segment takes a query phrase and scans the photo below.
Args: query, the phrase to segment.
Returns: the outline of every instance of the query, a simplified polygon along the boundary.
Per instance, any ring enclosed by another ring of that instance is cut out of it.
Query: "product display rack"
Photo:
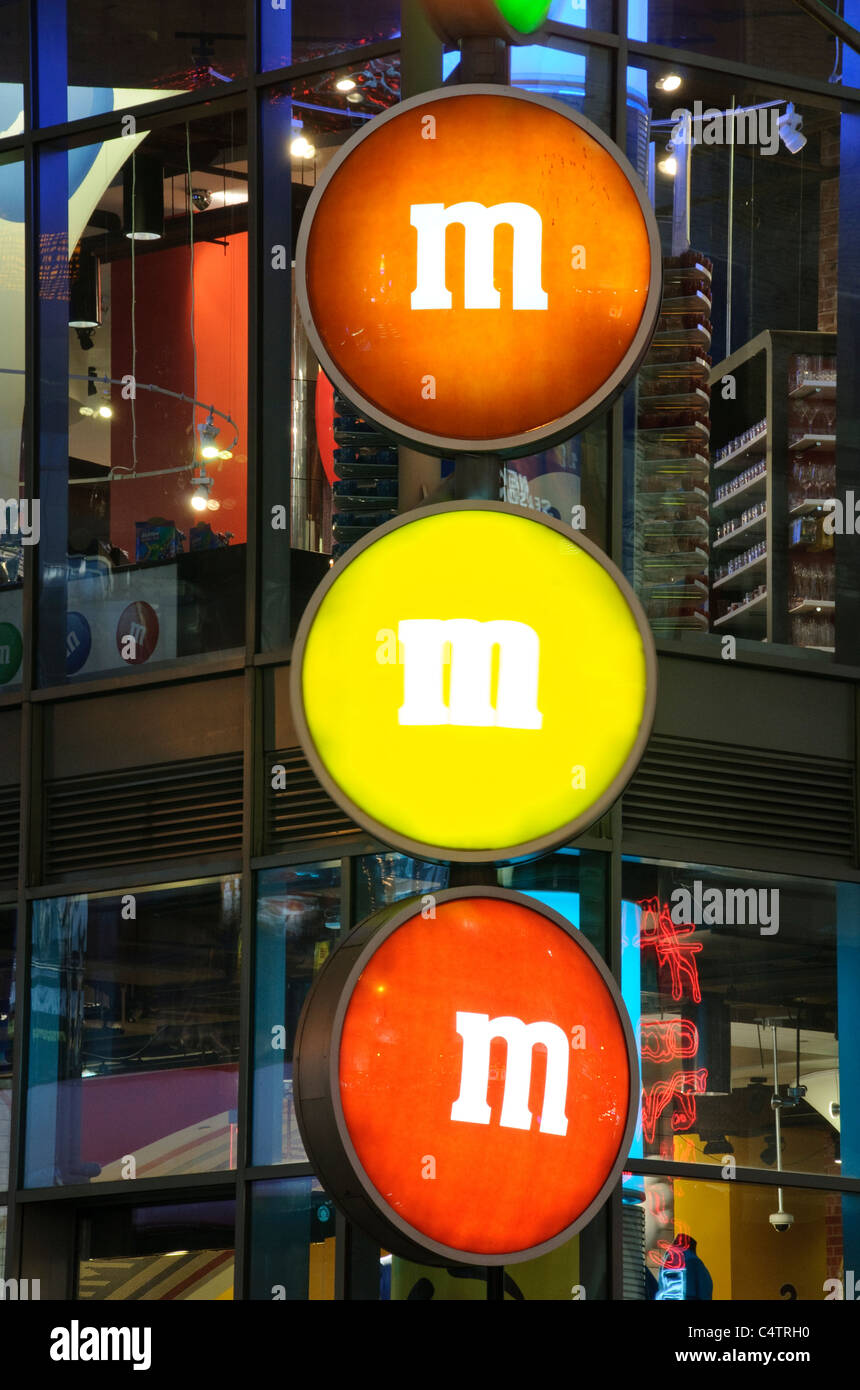
[[[766,331],[755,337],[711,370],[712,406],[712,461],[710,481],[710,627],[716,633],[832,651],[835,604],[832,539],[823,530],[826,500],[835,492],[835,335],[815,332]]]
[[[334,396],[334,463],[336,478],[333,488],[333,559],[339,558],[360,539],[396,515],[398,510],[398,454],[395,442],[362,417],[353,405],[336,389]]]
[[[709,447],[711,262],[702,253],[691,251],[664,260],[664,291],[658,328],[638,377],[637,410],[634,563],[636,583],[653,630],[664,637],[683,630],[707,631],[709,516]]]

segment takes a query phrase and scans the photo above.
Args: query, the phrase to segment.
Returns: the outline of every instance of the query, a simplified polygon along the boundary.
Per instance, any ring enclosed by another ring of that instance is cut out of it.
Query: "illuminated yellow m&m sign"
[[[647,621],[627,582],[596,546],[558,521],[496,502],[456,502],[404,515],[381,527],[333,567],[305,611],[296,642],[291,675],[293,704],[300,741],[321,783],[354,820],[384,842],[411,854],[461,861],[507,860],[542,853],[574,837],[605,812],[624,788],[643,753],[654,715],[657,659]]]

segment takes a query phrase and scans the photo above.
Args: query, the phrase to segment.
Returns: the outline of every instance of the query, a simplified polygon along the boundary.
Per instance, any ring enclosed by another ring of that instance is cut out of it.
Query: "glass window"
[[[0,366],[0,694],[22,685],[23,652],[22,595],[25,564],[33,560],[40,537],[40,503],[22,495],[24,445],[25,343],[24,213],[25,201],[24,163],[0,155],[0,320],[4,327]],[[0,102],[6,102],[10,119],[16,100],[10,96],[16,89],[0,83]],[[10,12],[6,7],[0,10],[0,24]],[[0,128],[4,118],[0,111]]]
[[[638,1301],[817,1301],[840,1296],[845,1270],[850,1270],[857,1253],[851,1250],[851,1225],[843,1205],[857,1199],[815,1189],[782,1189],[725,1181],[695,1181],[665,1175],[627,1175],[624,1184],[623,1226],[624,1238],[624,1299]]]
[[[860,979],[860,897],[856,886],[698,866],[659,865],[629,860],[623,864],[622,945],[622,990],[640,1046],[642,1079],[641,1116],[630,1154],[693,1163],[855,1176],[860,1172],[860,1124],[854,1083],[860,1045],[855,1015]]]
[[[259,873],[257,881],[257,919],[254,1020],[253,1162],[260,1165],[306,1159],[295,1113],[292,1090],[292,1056],[298,1019],[314,977],[336,946],[341,934],[341,867],[340,860],[292,868],[278,868]]]
[[[404,898],[447,888],[449,881],[449,866],[433,864],[393,852],[361,856],[355,860],[356,879],[355,920],[359,922],[379,909]]]
[[[15,963],[15,938],[16,912],[14,908],[0,908],[0,1192],[8,1187],[11,1127],[12,1097],[12,1071],[15,1005],[16,1000]],[[0,1251],[0,1276],[3,1268],[2,1251]]]
[[[40,678],[43,685],[123,673],[243,646],[247,446],[247,159],[244,111],[224,111],[217,116],[70,149],[43,149],[38,168],[42,214],[38,311],[42,330],[40,467],[42,508],[40,616]]]
[[[689,0],[667,0],[660,4],[648,4],[648,0],[628,0],[628,38],[677,49],[682,48],[700,53],[716,63],[722,59],[785,72],[791,72],[822,81],[841,81],[842,45],[798,6],[778,0],[742,0],[731,7],[698,5]],[[671,77],[676,71],[669,62],[660,64],[660,76]]]
[[[607,953],[606,930],[606,879],[608,859],[601,853],[568,849],[529,863],[502,868],[498,873],[499,884],[531,896],[553,909],[584,933],[590,942],[605,957]]]
[[[78,1219],[76,1299],[90,1301],[165,1300],[221,1301],[233,1299],[235,1227],[235,1201],[230,1200],[171,1205],[99,1208]]]
[[[247,72],[245,10],[225,0],[175,0],[169,8],[148,10],[145,16],[108,0],[94,0],[85,6],[37,3],[38,27],[37,52],[41,75],[39,122],[42,126],[109,112],[127,112],[131,107],[198,90],[208,94]]]
[[[647,184],[661,230],[664,272],[663,310],[646,361],[626,399],[628,495],[624,519],[625,561],[657,636],[693,640],[699,633],[722,655],[749,641],[781,645],[820,663],[835,651],[840,662],[858,660],[853,594],[853,460],[846,447],[854,427],[850,352],[837,381],[838,319],[850,349],[850,280],[857,221],[839,215],[840,151],[855,119],[786,89],[730,80],[717,73],[679,67],[676,88],[668,91],[662,64],[628,68],[628,153]]]
[[[357,6],[349,0],[334,0],[322,6],[310,0],[287,0],[283,7],[277,9],[266,0],[260,0],[261,51],[260,56],[261,70],[268,71],[373,43],[400,38],[400,0],[377,0]]]
[[[250,1208],[250,1265],[249,1298],[262,1301],[305,1300],[334,1300],[335,1293],[335,1207],[315,1178],[305,1177],[252,1184]]]
[[[0,138],[20,132],[23,124],[24,80],[27,63],[27,8],[25,0],[4,0],[0,7],[0,53],[2,57],[2,80],[0,84]]]
[[[119,893],[52,898],[33,905],[31,999],[25,1175],[27,1187],[82,1184],[181,1173],[221,1171],[236,1167],[238,1149],[239,955],[240,880],[229,876],[207,882]]]

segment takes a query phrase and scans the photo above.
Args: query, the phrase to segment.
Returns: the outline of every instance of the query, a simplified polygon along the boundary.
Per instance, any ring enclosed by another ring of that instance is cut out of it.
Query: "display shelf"
[[[658,427],[639,428],[638,435],[644,445],[659,440],[670,441],[674,438],[684,441],[698,439],[706,441],[709,437],[709,429],[700,419],[686,424],[674,424],[670,422]]]
[[[809,498],[797,504],[789,509],[789,518],[795,518],[811,514],[828,506],[832,508],[835,503],[835,499],[824,498],[818,499],[813,499]]]
[[[766,486],[767,477],[766,470],[750,479],[739,488],[734,490],[722,497],[714,496],[712,504],[713,508],[720,508],[729,504],[753,490],[760,490]]]
[[[727,624],[745,620],[754,613],[760,616],[764,616],[764,609],[768,596],[767,591],[757,596],[720,617],[715,619],[713,623],[714,628],[718,628]]]
[[[703,455],[699,453],[680,458],[666,457],[659,456],[650,458],[641,452],[638,461],[640,467],[648,472],[649,476],[679,474],[692,474],[700,471],[707,473],[710,467],[708,459]]]
[[[765,510],[760,516],[753,518],[723,537],[717,538],[712,542],[715,549],[720,547],[729,545],[736,541],[741,536],[747,533],[754,528],[766,525],[767,514]]]
[[[764,430],[720,460],[713,463],[713,467],[715,471],[730,467],[743,458],[753,453],[765,453],[767,446],[767,431]]]
[[[789,444],[789,452],[798,452],[815,447],[828,449],[836,446],[836,435],[807,434],[793,443]]]
[[[736,584],[745,576],[747,576],[755,570],[766,565],[767,559],[767,552],[757,557],[731,573],[713,581],[713,589],[727,589]]]
[[[675,297],[664,298],[661,307],[661,313],[676,313],[701,311],[706,317],[710,317],[710,311],[712,303],[711,295],[699,290],[694,293]]]
[[[819,379],[808,379],[789,392],[789,399],[804,399],[812,395],[817,395],[821,399],[836,399],[836,383]]]
[[[817,612],[829,612],[835,610],[835,600],[829,599],[823,599],[805,598],[799,603],[789,608],[789,614],[792,616]]]
[[[710,367],[704,357],[698,356],[692,360],[663,363],[646,361],[640,369],[640,374],[649,379],[668,379],[690,376],[699,376],[706,381],[710,372]]]
[[[705,508],[709,505],[707,492],[702,488],[696,487],[690,490],[667,489],[660,492],[640,492],[639,501],[644,510],[648,510],[652,508],[656,509],[662,507],[695,506],[699,505]]]
[[[691,266],[664,267],[664,283],[691,278],[703,278],[709,285],[712,280],[712,273],[704,264],[697,262]]]
[[[695,408],[708,408],[710,404],[710,397],[700,387],[691,392],[670,393],[655,395],[647,395],[643,394],[640,398],[640,410],[646,411],[652,408],[670,409]]]
[[[709,350],[711,342],[711,332],[701,323],[692,328],[681,328],[665,329],[656,333],[652,341],[653,346],[657,347],[668,346],[696,346]]]

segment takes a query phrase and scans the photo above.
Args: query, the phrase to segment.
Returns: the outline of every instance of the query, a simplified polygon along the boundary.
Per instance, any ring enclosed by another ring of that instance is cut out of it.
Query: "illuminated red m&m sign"
[[[560,915],[524,895],[495,887],[450,890],[383,909],[357,927],[325,965],[312,990],[299,1025],[294,1066],[298,1118],[306,1150],[322,1183],[348,1216],[391,1251],[424,1262],[494,1265],[534,1258],[571,1238],[598,1210],[619,1178],[637,1116],[638,1072],[632,1031],[615,983],[590,943]]]

